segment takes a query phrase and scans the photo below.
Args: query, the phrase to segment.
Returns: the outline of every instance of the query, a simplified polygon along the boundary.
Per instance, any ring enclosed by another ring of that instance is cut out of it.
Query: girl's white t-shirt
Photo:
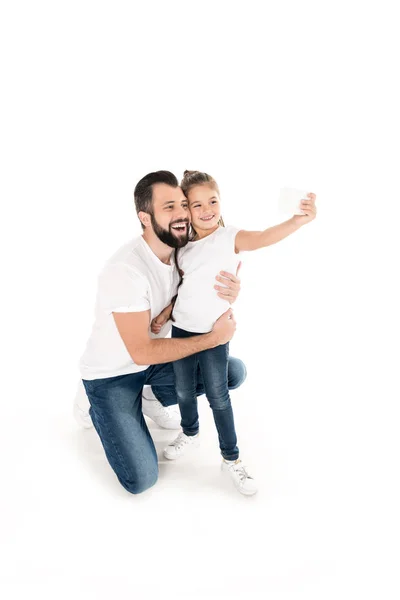
[[[240,261],[239,254],[235,253],[235,239],[239,229],[231,226],[226,227],[220,227],[214,232],[201,240],[189,242],[185,247],[178,250],[178,260],[179,268],[184,272],[183,281],[178,290],[178,295],[173,312],[175,326],[190,332],[199,333],[206,333],[212,330],[215,321],[230,308],[229,302],[219,297],[214,287],[218,283],[215,276],[221,271],[226,271],[235,274]]]

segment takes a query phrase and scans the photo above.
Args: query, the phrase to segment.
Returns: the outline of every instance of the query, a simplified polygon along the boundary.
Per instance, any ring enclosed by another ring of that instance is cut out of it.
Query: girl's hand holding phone
[[[297,214],[293,215],[292,219],[301,226],[307,223],[312,221],[316,217],[317,211],[315,203],[316,199],[316,195],[313,193],[307,193],[307,199],[302,199],[300,203],[300,208],[304,214]]]

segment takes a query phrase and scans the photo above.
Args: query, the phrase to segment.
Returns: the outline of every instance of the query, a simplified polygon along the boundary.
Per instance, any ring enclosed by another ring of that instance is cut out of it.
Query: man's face
[[[164,243],[173,248],[177,248],[185,246],[188,242],[190,223],[190,214],[188,208],[188,202],[180,187],[174,188],[164,184],[155,184],[153,187],[153,214],[150,215],[153,229],[158,238]]]

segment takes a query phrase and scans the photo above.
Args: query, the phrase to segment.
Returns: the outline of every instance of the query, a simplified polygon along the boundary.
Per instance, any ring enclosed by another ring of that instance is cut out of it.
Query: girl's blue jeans
[[[182,419],[181,424],[184,433],[189,436],[196,435],[199,431],[199,425],[197,395],[198,372],[200,372],[206,396],[211,407],[218,434],[221,453],[226,460],[236,460],[239,456],[233,414],[229,392],[228,379],[229,343],[228,343],[192,355],[174,362],[173,366],[175,377],[177,397]],[[186,331],[173,326],[171,337],[176,338],[190,337],[198,334]]]

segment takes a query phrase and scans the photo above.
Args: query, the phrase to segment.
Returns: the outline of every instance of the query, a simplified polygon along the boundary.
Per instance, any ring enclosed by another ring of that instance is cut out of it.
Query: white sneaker
[[[77,404],[74,404],[73,410],[73,414],[76,421],[80,426],[86,429],[89,429],[93,427],[93,423],[91,418],[88,412],[83,411]]]
[[[222,466],[222,470],[228,472],[235,486],[239,492],[245,495],[251,495],[255,494],[258,490],[254,480],[249,474],[246,467],[243,464],[241,460],[235,461],[225,461],[223,458]]]
[[[188,436],[181,432],[176,439],[172,442],[165,448],[163,453],[165,457],[170,460],[174,460],[185,454],[188,450],[199,447],[200,444],[199,439],[199,433],[193,436]]]
[[[82,428],[88,429],[93,427],[93,423],[91,418],[89,414],[90,404],[85,391],[82,381],[79,381],[78,388],[75,397],[73,407],[73,414],[76,421]]]
[[[152,391],[151,387],[143,388],[142,397],[142,413],[151,419],[161,428],[173,430],[179,430],[181,427],[181,416],[177,406],[165,407],[157,400]]]

